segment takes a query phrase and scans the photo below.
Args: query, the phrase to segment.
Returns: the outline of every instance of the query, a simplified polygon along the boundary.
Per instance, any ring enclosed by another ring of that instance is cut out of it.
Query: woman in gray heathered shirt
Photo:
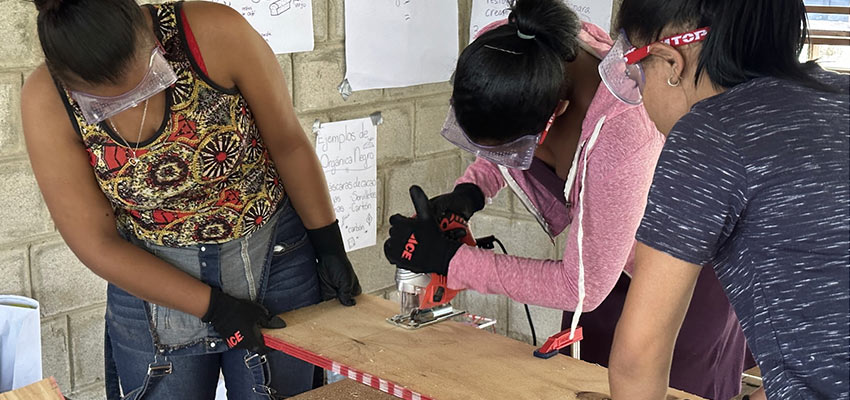
[[[661,132],[668,136],[656,170],[643,221],[638,231],[634,276],[617,330],[610,360],[610,382],[615,399],[663,399],[674,343],[701,267],[713,267],[741,323],[749,345],[762,371],[768,399],[850,399],[850,166],[850,77],[798,62],[799,53],[807,38],[805,5],[799,0],[624,0],[618,21],[623,31],[616,48],[599,67],[608,88],[624,102],[642,102]]]

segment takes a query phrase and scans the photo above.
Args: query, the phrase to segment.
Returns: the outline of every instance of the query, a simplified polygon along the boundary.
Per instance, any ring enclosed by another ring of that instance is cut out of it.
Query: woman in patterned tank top
[[[23,126],[33,170],[57,228],[70,248],[88,268],[108,281],[105,342],[107,398],[206,399],[214,397],[219,373],[224,373],[229,398],[276,398],[294,395],[312,388],[313,367],[266,347],[259,328],[282,328],[286,324],[275,314],[334,298],[350,307],[361,290],[356,275],[346,255],[322,171],[311,145],[297,120],[281,69],[268,45],[236,11],[220,4],[201,2],[138,6],[133,0],[36,0],[39,38],[47,60],[28,77],[22,92]]]

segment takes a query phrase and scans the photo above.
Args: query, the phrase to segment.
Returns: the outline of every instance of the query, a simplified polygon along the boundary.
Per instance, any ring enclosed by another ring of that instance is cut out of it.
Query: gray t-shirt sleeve
[[[643,219],[636,236],[639,242],[693,264],[704,265],[713,260],[719,248],[733,231],[744,209],[747,186],[745,168],[735,145],[717,118],[692,110],[674,126],[663,148],[655,173]]]

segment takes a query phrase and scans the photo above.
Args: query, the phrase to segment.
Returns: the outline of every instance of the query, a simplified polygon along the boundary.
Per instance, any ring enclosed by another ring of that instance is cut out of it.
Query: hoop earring
[[[679,86],[681,82],[681,78],[677,78],[679,79],[675,82],[676,83],[672,82],[673,77],[672,76],[668,78],[667,83],[670,87],[677,87]]]

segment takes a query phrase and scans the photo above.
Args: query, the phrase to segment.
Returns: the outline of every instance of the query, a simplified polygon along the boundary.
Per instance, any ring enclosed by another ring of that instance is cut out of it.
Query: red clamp
[[[571,330],[569,329],[563,331],[550,337],[547,340],[541,348],[534,351],[534,356],[540,358],[548,359],[558,354],[559,350],[578,342],[583,339],[582,328],[577,326],[574,337],[570,339]]]

